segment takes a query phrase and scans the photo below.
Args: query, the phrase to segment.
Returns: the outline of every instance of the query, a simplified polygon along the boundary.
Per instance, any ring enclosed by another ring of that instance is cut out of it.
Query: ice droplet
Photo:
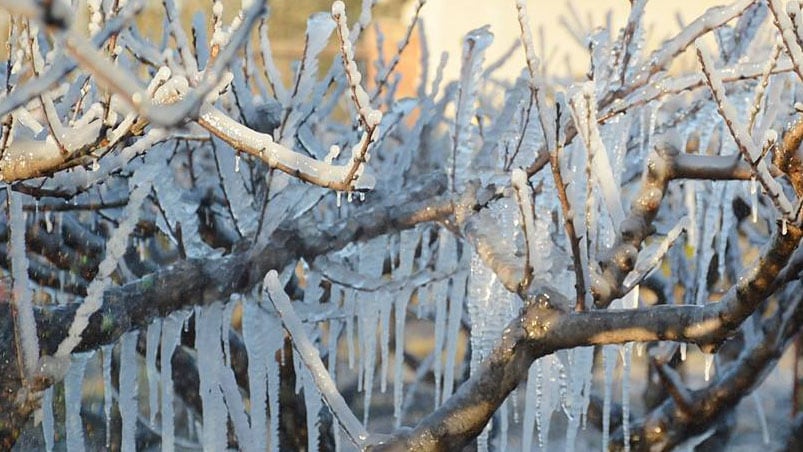
[[[714,360],[714,354],[706,354],[705,358],[704,378],[707,383],[710,380],[711,370]]]

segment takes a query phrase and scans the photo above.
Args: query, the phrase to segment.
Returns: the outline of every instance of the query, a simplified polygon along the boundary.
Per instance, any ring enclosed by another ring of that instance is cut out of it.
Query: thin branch
[[[272,270],[266,274],[263,283],[263,290],[281,318],[284,327],[291,339],[293,346],[309,371],[319,391],[346,434],[355,446],[361,450],[369,437],[368,432],[356,417],[342,396],[321,359],[317,348],[308,337],[302,324],[301,320],[295,312],[289,298],[283,289],[276,270]],[[305,394],[306,397],[314,397],[314,394]]]

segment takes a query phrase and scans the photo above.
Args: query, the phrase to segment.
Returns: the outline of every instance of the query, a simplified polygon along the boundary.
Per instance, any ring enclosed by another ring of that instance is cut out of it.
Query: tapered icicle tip
[[[526,172],[519,168],[517,168],[512,170],[511,177],[511,181],[514,188],[519,189],[523,189],[527,184],[527,177]]]
[[[332,15],[336,17],[341,16],[345,14],[345,5],[343,1],[337,0],[332,5]]]

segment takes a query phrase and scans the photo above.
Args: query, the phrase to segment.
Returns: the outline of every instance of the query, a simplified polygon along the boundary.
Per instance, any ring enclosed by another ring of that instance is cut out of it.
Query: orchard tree
[[[646,0],[633,0],[625,26],[587,31],[588,72],[578,80],[559,75],[539,61],[524,0],[503,2],[521,26],[521,50],[508,55],[524,68],[515,82],[494,77],[500,62],[484,62],[494,31],[480,27],[465,36],[459,81],[444,81],[443,64],[431,69],[419,22],[424,0],[415,2],[413,18],[395,53],[378,52],[368,72],[354,53],[377,1],[367,0],[349,17],[342,1],[308,19],[303,51],[291,74],[282,74],[272,55],[267,4],[243,0],[241,11],[218,0],[185,24],[174,0],[164,0],[156,31],[140,20],[142,0],[87,0],[88,21],[73,20],[80,1],[0,0],[10,17],[0,88],[0,176],[2,180],[0,346],[0,442],[7,449],[32,430],[49,450],[63,437],[71,451],[87,447],[90,430],[103,432],[97,445],[128,450],[148,446],[246,450],[285,449],[459,450],[468,445],[507,450],[508,436],[519,435],[523,450],[546,446],[553,412],[566,418],[565,443],[572,449],[587,420],[601,430],[600,448],[660,450],[728,435],[734,406],[763,382],[803,325],[801,226],[803,121],[796,97],[803,86],[803,16],[797,1],[743,0],[708,10],[653,50],[644,41]],[[420,82],[415,97],[399,96],[399,60],[414,40],[421,43]],[[706,353],[706,384],[693,390],[683,376],[688,347]],[[433,324],[429,355],[411,351],[412,322]],[[631,409],[629,388],[634,380],[647,381],[644,411]],[[647,374],[633,373],[633,344],[647,344]],[[675,59],[688,52],[698,55],[695,69],[684,72],[672,69]],[[81,391],[90,378],[102,383],[95,399]]]

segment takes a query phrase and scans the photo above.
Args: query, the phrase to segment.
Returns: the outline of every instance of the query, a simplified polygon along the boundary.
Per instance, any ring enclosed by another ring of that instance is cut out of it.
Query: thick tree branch
[[[581,346],[667,340],[697,344],[705,351],[714,352],[771,293],[774,287],[772,283],[799,243],[803,230],[791,225],[785,236],[777,231],[759,260],[719,302],[703,306],[689,305],[668,305],[629,310],[603,310],[580,312],[567,312],[558,307],[569,305],[562,296],[547,288],[528,300],[520,315],[508,325],[500,341],[481,366],[442,407],[424,419],[412,430],[398,433],[394,439],[375,446],[375,450],[450,450],[459,449],[477,436],[512,390],[525,379],[530,365],[536,359],[558,350]]]

